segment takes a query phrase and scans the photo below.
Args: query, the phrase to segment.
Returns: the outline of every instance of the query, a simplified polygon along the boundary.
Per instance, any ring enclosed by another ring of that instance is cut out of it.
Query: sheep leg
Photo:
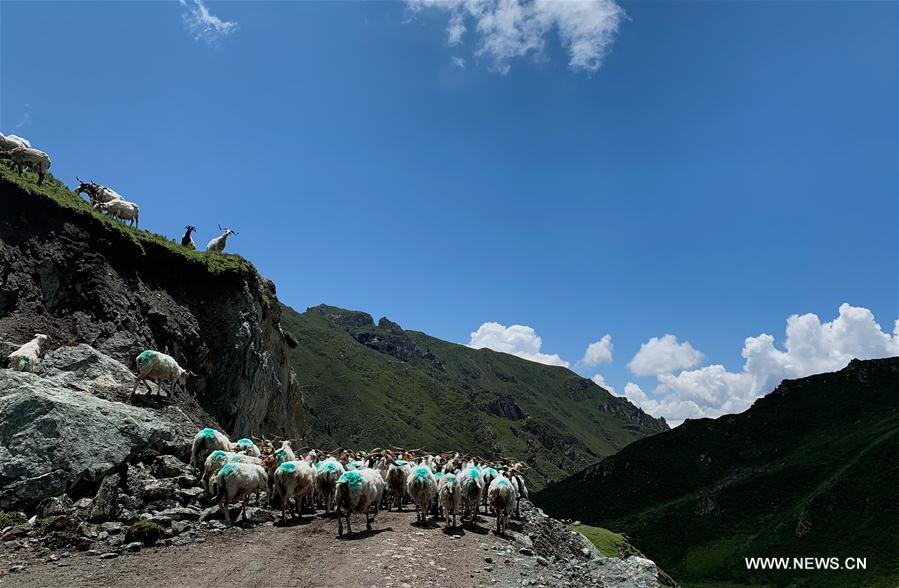
[[[350,510],[347,510],[346,515],[347,535],[352,535],[351,525],[350,516]]]
[[[229,525],[231,524],[229,508],[227,502],[224,498],[220,502],[220,509],[223,512],[225,520]]]
[[[243,518],[243,520],[246,520],[246,516],[245,512],[247,508],[249,500],[249,495],[247,495],[244,499],[242,504],[242,508],[237,518]]]

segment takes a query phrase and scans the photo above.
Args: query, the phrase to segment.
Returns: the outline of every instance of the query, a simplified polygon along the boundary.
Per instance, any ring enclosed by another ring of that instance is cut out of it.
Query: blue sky
[[[511,30],[496,28],[508,14],[494,2],[442,6],[381,2],[191,2],[1,2],[0,14],[0,130],[25,136],[52,156],[55,175],[72,186],[76,174],[108,185],[140,204],[142,226],[175,238],[187,222],[199,227],[198,243],[214,237],[218,222],[238,229],[227,248],[248,258],[277,283],[280,300],[300,310],[323,302],[369,312],[445,339],[532,354],[539,335],[543,362],[557,355],[585,376],[599,375],[646,410],[673,420],[740,410],[779,379],[837,367],[850,356],[895,355],[897,304],[897,6],[890,2],[583,2],[547,8],[522,0]],[[611,334],[613,362],[579,364],[587,346]],[[659,338],[633,366],[627,364],[652,337]]]

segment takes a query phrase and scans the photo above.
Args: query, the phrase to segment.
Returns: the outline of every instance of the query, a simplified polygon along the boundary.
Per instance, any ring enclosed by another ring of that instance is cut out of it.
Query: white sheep
[[[520,519],[520,501],[523,499],[529,499],[529,496],[527,488],[525,484],[524,477],[520,467],[513,467],[510,472],[509,477],[516,491],[515,517]]]
[[[219,229],[223,231],[222,235],[214,238],[207,244],[207,251],[216,253],[220,253],[224,251],[227,241],[228,236],[238,234],[230,228],[222,228],[219,224]]]
[[[232,451],[245,454],[254,457],[261,457],[261,451],[251,439],[246,438],[242,438],[232,444]]]
[[[388,511],[391,509],[392,505],[396,505],[398,511],[402,511],[402,501],[406,494],[406,482],[412,470],[411,466],[407,461],[401,460],[394,460],[389,467],[386,476],[386,484],[388,491],[388,503],[387,507]]]
[[[432,499],[436,496],[437,490],[437,481],[432,471],[427,465],[421,464],[414,468],[408,477],[406,484],[406,491],[412,500],[416,507],[416,513],[417,521],[422,522],[426,522],[428,509]]]
[[[33,372],[37,367],[42,348],[48,339],[48,336],[44,334],[35,334],[33,339],[23,345],[8,355],[8,365],[10,369],[17,371],[22,371]]]
[[[369,468],[363,468],[358,470],[346,471],[338,480],[335,491],[336,507],[336,515],[338,522],[338,537],[343,535],[343,519],[345,515],[348,534],[352,534],[350,519],[350,513],[365,513],[367,530],[371,530],[372,524],[376,518],[385,487],[385,482],[381,476],[376,470]],[[374,511],[373,517],[369,518],[369,511]]]
[[[207,427],[198,432],[193,439],[190,465],[197,468],[205,462],[210,453],[217,450],[221,450],[225,452],[230,452],[231,444],[230,440],[227,435],[214,429]]]
[[[0,132],[0,151],[7,151],[21,147],[31,148],[31,145],[29,141],[21,137],[14,135],[4,135]]]
[[[282,512],[282,521],[286,519],[286,513],[289,499],[294,498],[294,506],[297,516],[302,517],[302,505],[303,499],[311,496],[315,485],[315,472],[314,467],[304,460],[297,460],[283,463],[275,470],[272,492],[272,498],[277,496],[281,498]]]
[[[224,464],[234,462],[262,465],[262,459],[243,454],[220,450],[216,450],[211,452],[205,460],[201,483],[202,487],[211,495],[213,494],[210,484],[210,480],[215,476]]]
[[[508,520],[513,508],[518,503],[518,498],[516,490],[511,481],[500,472],[493,480],[490,485],[487,492],[489,503],[494,510],[496,518],[496,534],[503,534],[507,526]]]
[[[175,360],[170,356],[160,352],[151,350],[145,350],[135,358],[138,372],[131,395],[135,393],[139,384],[143,382],[149,391],[152,390],[145,380],[149,379],[154,380],[161,388],[161,383],[167,381],[171,382],[169,394],[173,394],[176,383],[185,387],[188,378],[197,375],[192,372],[181,368]],[[224,447],[223,449],[230,449],[230,447]]]
[[[319,496],[324,498],[325,504],[325,514],[330,513],[331,509],[337,482],[345,471],[344,467],[338,460],[333,457],[329,458],[319,463],[315,475],[316,490]]]
[[[441,476],[438,481],[438,502],[443,511],[447,529],[450,525],[450,513],[452,513],[452,526],[456,528],[457,515],[459,515],[461,510],[461,488],[458,477],[452,473],[446,473]]]
[[[475,524],[477,520],[478,508],[482,494],[484,490],[483,481],[479,471],[472,465],[466,464],[459,475],[463,505],[462,520],[470,516],[470,522]]]
[[[244,516],[251,493],[257,493],[257,503],[260,492],[268,490],[268,477],[266,471],[261,465],[242,463],[226,463],[221,468],[215,478],[214,488],[216,493],[216,498],[227,522],[230,523],[230,514],[228,505],[233,502],[243,501],[242,508],[237,518]]]
[[[99,202],[94,205],[95,209],[107,214],[114,219],[121,221],[130,221],[130,226],[139,227],[139,206],[135,203],[120,199],[115,199],[105,202]]]
[[[44,152],[33,148],[20,146],[7,151],[0,151],[0,158],[6,159],[10,159],[20,175],[21,175],[26,168],[35,172],[38,176],[38,185],[42,184],[43,180],[51,165],[51,161],[48,155]]]

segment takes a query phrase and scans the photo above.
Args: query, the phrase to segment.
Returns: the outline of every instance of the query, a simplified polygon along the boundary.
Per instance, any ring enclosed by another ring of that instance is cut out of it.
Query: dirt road
[[[0,564],[5,575],[0,578],[0,586],[66,586],[125,586],[141,588],[163,586],[281,586],[418,588],[423,587],[519,586],[523,578],[539,573],[541,566],[533,557],[520,554],[514,531],[506,538],[495,536],[493,517],[482,515],[478,527],[446,531],[435,523],[422,526],[416,523],[414,513],[407,510],[403,512],[381,512],[371,532],[365,532],[364,519],[354,517],[354,536],[337,539],[335,519],[308,515],[287,525],[264,523],[260,525],[205,531],[187,545],[145,548],[137,553],[120,555],[111,559],[100,559],[100,554],[75,553],[52,562],[48,553],[30,557],[21,551],[0,549]],[[10,568],[22,564],[25,568],[8,574]],[[541,585],[536,574],[529,584]],[[519,540],[528,541],[518,533]]]

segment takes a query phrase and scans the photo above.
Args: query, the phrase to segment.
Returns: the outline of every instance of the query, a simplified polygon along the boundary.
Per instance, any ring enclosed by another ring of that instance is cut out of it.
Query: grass
[[[49,173],[42,184],[38,186],[36,173],[26,172],[20,176],[11,167],[10,163],[3,160],[0,164],[0,190],[17,189],[27,192],[29,196],[48,199],[67,211],[75,218],[86,223],[94,223],[115,238],[125,239],[139,249],[142,254],[146,254],[150,251],[162,249],[183,258],[191,263],[200,265],[213,274],[232,272],[244,273],[256,271],[250,262],[238,255],[228,254],[217,254],[191,250],[160,235],[141,229],[130,227],[123,223],[111,219],[94,210],[84,198],[72,191]]]
[[[610,531],[604,528],[582,524],[576,524],[573,528],[583,535],[604,555],[608,557],[620,557],[622,553],[627,551],[629,545],[626,539],[623,535]]]
[[[127,529],[125,535],[125,541],[129,543],[137,541],[147,545],[152,545],[161,539],[165,537],[165,527],[157,522],[146,519],[141,519],[136,522]]]
[[[557,480],[632,442],[661,429],[659,422],[640,427],[607,412],[608,403],[615,401],[604,390],[564,368],[542,365],[488,350],[475,350],[391,325],[375,325],[368,314],[321,305],[300,314],[284,306],[281,325],[299,343],[291,352],[291,359],[304,393],[310,443],[330,449],[339,446],[370,448],[387,446],[424,447],[432,451],[456,450],[491,458],[506,456],[522,459],[533,468],[527,480],[532,489],[540,488],[549,480]],[[503,417],[497,407],[511,410]]]
[[[27,520],[23,513],[17,512],[0,511],[0,530],[1,530],[9,526],[14,526],[24,524]]]
[[[688,422],[672,431],[634,443],[599,466],[592,467],[540,492],[534,499],[550,514],[579,519],[587,524],[623,530],[633,544],[686,586],[751,585],[837,587],[851,584],[876,587],[899,586],[899,475],[899,359],[855,362],[843,371],[786,382],[777,392],[762,398],[745,414]],[[748,571],[744,557],[867,557],[868,569],[864,572],[834,571]]]

